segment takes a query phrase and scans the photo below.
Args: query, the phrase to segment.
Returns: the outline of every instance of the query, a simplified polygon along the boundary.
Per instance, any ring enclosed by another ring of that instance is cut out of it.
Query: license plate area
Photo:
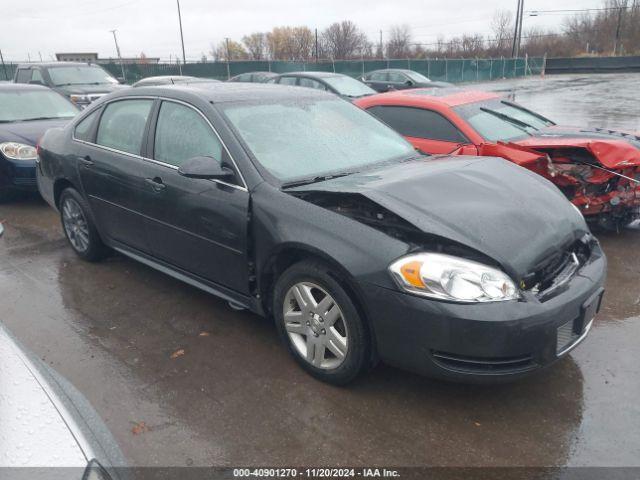
[[[580,316],[573,320],[569,321],[557,328],[557,334],[556,355],[560,356],[566,353],[584,338],[587,334],[593,320],[600,309],[604,292],[604,289],[600,289],[593,295],[582,305]]]

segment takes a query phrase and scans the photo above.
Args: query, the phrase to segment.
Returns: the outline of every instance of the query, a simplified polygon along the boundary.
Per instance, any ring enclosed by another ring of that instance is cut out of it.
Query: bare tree
[[[490,49],[493,55],[508,55],[510,52],[512,38],[514,26],[513,25],[513,15],[511,11],[507,10],[497,10],[495,13],[491,22],[491,28],[493,35],[493,37],[490,42],[491,44]]]
[[[251,60],[263,60],[266,58],[267,50],[267,34],[259,32],[255,32],[248,35],[243,36],[242,41],[246,49]]]
[[[389,39],[387,43],[387,58],[408,58],[411,54],[411,42],[412,38],[410,26],[405,24],[403,25],[397,25],[391,28],[389,35]]]
[[[338,23],[334,23],[324,30],[321,35],[322,53],[330,58],[342,60],[364,56],[369,45],[366,35],[351,21],[347,20]]]

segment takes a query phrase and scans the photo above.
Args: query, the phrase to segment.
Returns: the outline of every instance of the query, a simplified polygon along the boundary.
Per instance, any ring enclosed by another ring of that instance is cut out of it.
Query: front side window
[[[388,75],[389,82],[396,83],[403,83],[407,81],[408,79],[404,74],[397,72],[389,72]]]
[[[177,103],[165,101],[161,105],[156,128],[155,137],[154,158],[159,161],[179,167],[185,160],[200,156],[209,156],[221,162],[223,148],[220,141],[202,115],[192,108]]]
[[[22,90],[7,90],[0,92],[0,122],[12,122],[45,119],[68,119],[73,117],[77,114],[78,110],[73,104],[59,94],[48,89],[32,87]]]
[[[450,142],[459,143],[467,143],[468,141],[460,131],[448,120],[438,113],[428,110],[410,107],[392,106],[376,106],[367,110],[372,113],[404,136]]]
[[[400,161],[416,154],[413,147],[395,132],[359,108],[344,100],[333,98],[300,98],[275,103],[255,102],[239,102],[220,105],[224,114],[260,165],[282,182],[286,182],[333,173],[358,171],[385,162]]]
[[[407,73],[408,77],[415,82],[422,83],[426,83],[431,82],[431,80],[425,76],[417,72],[412,71]]]
[[[354,98],[375,94],[375,91],[365,84],[353,78],[346,76],[338,76],[334,77],[330,77],[324,78],[324,81],[335,90],[338,94]]]
[[[118,84],[117,80],[100,67],[88,65],[82,65],[70,67],[52,67],[48,69],[49,74],[52,82],[55,86],[74,85],[99,84]]]
[[[300,78],[299,85],[300,86],[302,87],[313,88],[321,90],[327,90],[325,85],[318,81],[313,79],[305,78]]]
[[[133,99],[113,102],[106,107],[100,121],[96,139],[96,143],[100,145],[136,155],[141,155],[142,143],[147,120],[150,113],[153,101],[144,99]]]

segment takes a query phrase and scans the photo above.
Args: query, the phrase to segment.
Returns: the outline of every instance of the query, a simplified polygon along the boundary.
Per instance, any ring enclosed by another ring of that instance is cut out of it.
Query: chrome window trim
[[[200,109],[184,101],[163,97],[141,96],[127,96],[117,98],[103,104],[103,109],[115,102],[132,99],[133,100],[154,100],[168,101],[181,104],[194,110],[204,119],[218,139],[232,162],[240,178],[242,185],[238,185],[215,179],[209,179],[213,182],[243,191],[248,192],[248,188],[243,175],[235,160],[228,149],[225,143],[220,136],[209,120]],[[111,152],[127,156],[172,169],[177,171],[179,167],[161,161],[135,154],[78,139],[75,136],[75,129],[79,123],[92,114],[90,113],[77,122],[71,125],[72,131],[72,140],[78,143],[84,144]],[[157,111],[159,116],[160,110]]]

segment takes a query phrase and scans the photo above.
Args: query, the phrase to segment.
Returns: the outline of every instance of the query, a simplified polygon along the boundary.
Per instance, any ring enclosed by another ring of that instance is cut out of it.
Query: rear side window
[[[221,162],[222,156],[222,144],[205,119],[195,110],[184,105],[165,101],[161,106],[158,118],[155,135],[154,158],[159,161],[179,167],[185,161],[196,156],[210,156]]]
[[[31,70],[29,69],[18,69],[16,77],[16,83],[28,83],[31,79]]]
[[[145,100],[135,99],[133,100],[124,100],[113,102],[107,106],[101,118],[96,140],[96,144],[133,154],[140,155],[146,123],[152,106],[153,100]]]
[[[93,126],[100,110],[99,109],[90,114],[76,125],[74,132],[74,137],[75,139],[87,142],[92,142],[93,140],[92,136],[93,130]]]
[[[279,81],[280,84],[285,85],[293,85],[295,86],[297,82],[297,77],[281,77]]]
[[[460,131],[448,120],[438,113],[428,110],[410,107],[388,106],[376,106],[367,110],[379,118],[404,136],[459,143],[467,143],[468,141]]]

